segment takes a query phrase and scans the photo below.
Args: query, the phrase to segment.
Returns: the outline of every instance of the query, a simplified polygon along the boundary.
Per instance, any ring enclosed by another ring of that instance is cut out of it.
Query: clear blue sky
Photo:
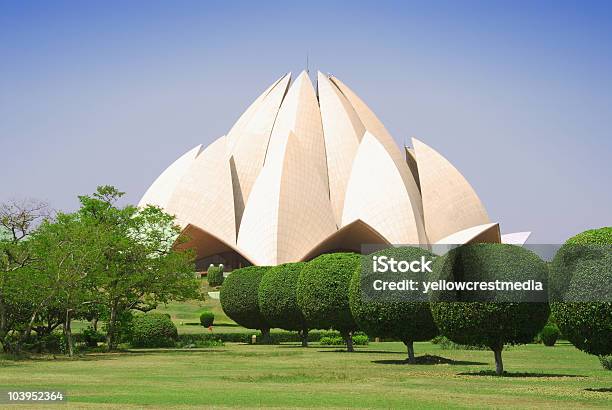
[[[502,222],[502,232],[532,230],[534,243],[555,243],[585,229],[612,224],[612,2],[579,2],[331,2],[200,2],[12,2],[0,1],[0,199],[31,197],[47,200],[56,209],[69,210],[77,207],[77,195],[92,192],[98,184],[113,184],[128,193],[126,200],[135,203],[158,174],[179,155],[201,142],[205,144],[226,133],[239,115],[259,93],[284,72],[303,70],[308,51],[312,69],[333,73],[355,90],[375,111],[400,144],[410,136],[417,136],[451,160],[475,187],[493,219]]]

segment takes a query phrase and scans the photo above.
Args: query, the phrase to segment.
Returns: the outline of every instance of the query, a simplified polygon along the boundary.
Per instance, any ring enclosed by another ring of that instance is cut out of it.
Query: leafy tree
[[[530,343],[547,322],[549,314],[549,305],[529,291],[497,292],[486,290],[471,292],[450,290],[433,292],[430,296],[432,301],[431,309],[434,320],[442,334],[456,343],[489,347],[494,352],[497,376],[503,374],[502,351],[505,344]],[[521,247],[503,244],[473,244],[460,247],[452,250],[443,257],[437,259],[434,264],[434,280],[442,280],[458,282],[489,282],[502,281],[523,282],[532,279],[543,283],[546,291],[547,279],[547,266],[537,255]]]
[[[89,277],[90,284],[98,296],[96,302],[108,310],[107,345],[109,351],[117,347],[118,321],[124,312],[134,309],[146,312],[155,308],[158,303],[165,303],[171,300],[183,300],[201,297],[196,279],[192,252],[175,250],[173,246],[177,240],[181,240],[179,227],[175,225],[174,218],[156,207],[151,206],[141,209],[131,206],[117,207],[116,202],[124,195],[115,188],[110,186],[102,186],[91,196],[80,196],[81,207],[78,213],[79,218],[98,227],[98,243],[103,257],[96,271]]]
[[[5,351],[18,352],[20,344],[18,340],[22,339],[37,296],[42,289],[33,282],[32,266],[34,259],[28,239],[40,222],[51,216],[46,203],[29,200],[25,201],[12,201],[0,204],[0,341]],[[16,343],[14,341],[14,334],[21,334]]]
[[[297,283],[302,270],[306,264],[302,262],[279,265],[268,270],[264,275],[259,286],[258,297],[260,310],[268,322],[273,327],[299,332],[304,347],[308,346],[308,324],[297,304]]]
[[[371,335],[396,338],[403,341],[408,351],[408,361],[411,363],[415,361],[413,343],[417,341],[428,341],[437,335],[438,331],[431,314],[429,303],[425,294],[418,292],[387,293],[383,296],[377,295],[364,295],[362,287],[381,277],[379,273],[373,272],[371,260],[375,256],[383,256],[392,257],[398,261],[413,261],[425,257],[429,260],[434,260],[434,255],[428,251],[417,247],[391,247],[364,257],[361,269],[355,270],[351,282],[349,297],[351,311],[360,329]],[[387,280],[393,279],[398,281],[408,279],[424,282],[427,278],[427,272],[420,274],[411,273],[383,274]]]
[[[551,277],[552,299],[551,308],[553,320],[567,339],[579,349],[590,354],[604,356],[612,354],[612,303],[610,299],[612,279],[612,227],[586,231],[567,240],[554,257],[551,267]]]
[[[100,238],[99,227],[81,219],[78,214],[67,214],[59,213],[54,221],[45,221],[31,237],[31,249],[36,258],[34,266],[38,286],[44,289],[44,296],[38,300],[32,312],[25,334],[29,335],[37,317],[42,314],[46,314],[49,325],[55,317],[62,324],[69,355],[73,357],[74,347],[71,326],[72,320],[76,317],[81,315],[85,310],[84,306],[91,303],[97,296],[88,285],[87,279],[89,275],[99,269],[103,256],[102,250],[97,238]]]
[[[234,270],[225,280],[220,292],[220,300],[223,310],[227,316],[240,325],[252,329],[257,329],[261,330],[263,340],[268,342],[269,338],[270,324],[260,310],[258,292],[260,283],[264,275],[271,267],[262,266],[251,266]]]
[[[314,328],[327,329],[332,328],[340,332],[346,343],[348,352],[353,352],[352,332],[358,329],[352,316],[349,304],[349,285],[353,274],[360,266],[360,256],[352,253],[335,253],[322,255],[308,262],[303,269],[298,281],[297,292],[297,303],[306,321]]]

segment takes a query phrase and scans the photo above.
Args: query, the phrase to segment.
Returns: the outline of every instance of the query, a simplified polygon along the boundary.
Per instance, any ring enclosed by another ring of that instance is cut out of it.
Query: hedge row
[[[297,333],[288,331],[273,331],[268,334],[268,338],[266,341],[260,331],[249,333],[216,333],[188,334],[178,335],[178,341],[182,344],[195,343],[201,341],[219,340],[223,342],[243,343],[252,344],[252,335],[256,335],[257,343],[275,344],[286,343],[300,342],[301,338]],[[321,331],[316,330],[308,332],[308,342],[319,342],[321,338],[328,337],[340,337],[340,333],[336,331]]]

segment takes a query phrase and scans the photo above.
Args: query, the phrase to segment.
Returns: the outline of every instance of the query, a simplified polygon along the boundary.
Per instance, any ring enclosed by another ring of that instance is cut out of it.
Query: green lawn
[[[49,358],[18,361],[0,360],[0,389],[63,389],[69,397],[69,408],[163,407],[184,408],[195,407],[258,408],[465,408],[470,407],[523,408],[612,408],[612,372],[603,370],[596,357],[587,355],[565,343],[551,348],[534,345],[509,348],[504,354],[506,367],[513,377],[498,378],[487,373],[493,368],[493,355],[487,351],[443,350],[429,343],[417,343],[417,355],[429,354],[450,359],[448,364],[403,365],[404,349],[402,343],[373,343],[351,354],[314,345],[307,349],[292,345],[262,346],[231,344],[218,348],[198,350],[141,350],[112,354],[90,354],[75,360]]]

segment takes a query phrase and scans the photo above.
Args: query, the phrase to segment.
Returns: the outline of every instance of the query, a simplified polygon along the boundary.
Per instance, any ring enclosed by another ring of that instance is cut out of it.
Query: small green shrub
[[[452,341],[443,335],[440,335],[431,340],[431,343],[439,345],[442,350],[489,350],[489,348],[485,346],[459,344]]]
[[[222,285],[224,280],[224,276],[223,275],[224,271],[224,267],[221,263],[218,267],[211,264],[207,271],[207,279],[209,286],[213,287],[217,287]]]
[[[599,359],[601,364],[604,369],[608,370],[612,370],[612,355],[608,355],[604,356],[599,356]]]
[[[177,328],[167,315],[152,313],[147,314],[138,315],[133,318],[132,323],[131,341],[130,342],[133,347],[144,347],[148,348],[159,347],[173,347],[178,339],[178,335]]]
[[[97,347],[98,342],[105,342],[105,336],[103,333],[93,329],[91,325],[82,331],[82,338],[87,347]]]
[[[214,319],[214,313],[213,313],[209,311],[204,311],[200,316],[200,322],[201,326],[205,327],[209,327],[213,325]]]
[[[360,346],[368,345],[369,343],[369,338],[367,335],[363,334],[357,334],[353,336],[353,344],[356,345],[362,345]]]
[[[338,346],[344,345],[345,342],[342,337],[338,336],[325,336],[327,337],[323,337],[319,340],[321,345]]]
[[[557,326],[553,324],[548,324],[540,331],[539,336],[540,341],[546,346],[554,346],[560,335],[560,332]]]
[[[176,347],[183,348],[202,348],[217,347],[221,347],[225,345],[224,341],[220,339],[208,339],[192,338],[186,337],[188,338],[182,338],[176,343]]]

